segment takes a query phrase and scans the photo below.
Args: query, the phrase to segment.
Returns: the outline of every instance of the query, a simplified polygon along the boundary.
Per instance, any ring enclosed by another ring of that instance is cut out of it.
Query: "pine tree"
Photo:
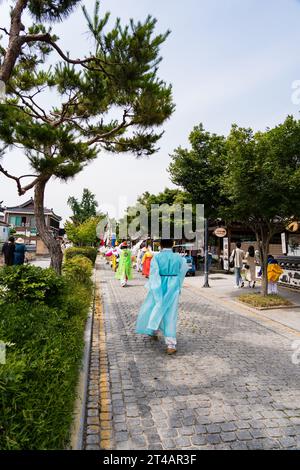
[[[53,267],[60,273],[62,258],[60,247],[45,227],[43,212],[45,187],[52,176],[64,180],[72,178],[97,156],[101,148],[114,153],[130,152],[138,156],[154,154],[156,145],[162,134],[159,128],[173,112],[172,89],[157,77],[158,66],[160,62],[159,49],[169,33],[154,36],[156,20],[149,16],[144,23],[131,23],[123,28],[119,19],[110,32],[104,33],[103,29],[108,26],[109,14],[100,17],[98,1],[93,16],[84,11],[90,30],[95,42],[95,52],[84,65],[81,61],[60,61],[50,68],[46,61],[53,51],[52,44],[38,43],[29,44],[29,49],[24,50],[13,70],[7,85],[5,101],[0,105],[0,138],[5,145],[22,147],[33,171],[33,175],[12,176],[0,165],[2,174],[16,181],[20,196],[34,187],[36,220],[38,232],[50,251]],[[34,25],[30,32],[35,35],[47,34],[44,25]],[[49,87],[56,98],[53,106],[44,106],[49,99],[48,92]],[[23,184],[23,178],[33,178],[27,185]],[[120,117],[111,118],[111,110]]]

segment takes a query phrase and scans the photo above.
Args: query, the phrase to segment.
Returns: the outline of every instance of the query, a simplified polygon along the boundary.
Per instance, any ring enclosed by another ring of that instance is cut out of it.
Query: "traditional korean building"
[[[47,249],[38,235],[36,225],[34,210],[34,202],[32,198],[19,206],[7,207],[3,208],[4,216],[4,222],[14,229],[17,235],[22,237],[27,245],[29,245],[36,250],[37,254],[47,254],[48,250]],[[49,209],[45,207],[44,209],[45,221],[47,227],[53,234],[53,236],[59,236],[61,217],[54,213],[53,209]]]

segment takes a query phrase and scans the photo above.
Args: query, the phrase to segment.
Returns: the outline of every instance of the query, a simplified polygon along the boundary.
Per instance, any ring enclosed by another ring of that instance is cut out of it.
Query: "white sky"
[[[102,209],[110,208],[111,215],[118,214],[126,206],[135,202],[137,197],[145,191],[156,193],[171,185],[166,169],[170,160],[169,154],[178,146],[187,146],[189,134],[193,127],[201,122],[208,131],[227,134],[232,123],[262,130],[283,121],[287,114],[298,116],[300,104],[292,104],[292,83],[300,78],[300,2],[292,0],[162,0],[102,0],[103,11],[109,10],[112,14],[111,22],[118,15],[124,24],[130,18],[144,20],[149,13],[158,19],[157,31],[161,32],[171,28],[172,32],[162,49],[163,61],[158,75],[167,82],[172,84],[177,111],[164,126],[165,134],[159,143],[160,151],[150,158],[137,160],[131,155],[107,155],[103,154],[72,181],[66,184],[55,181],[49,183],[46,195],[46,205],[65,218],[71,214],[66,201],[70,195],[80,197],[85,186],[94,192]],[[86,33],[87,28],[79,8],[65,23],[53,26],[60,39],[59,45],[74,57],[81,57],[90,47]],[[22,198],[18,197],[14,183],[0,175],[0,198],[8,207],[30,198],[31,192]],[[5,157],[4,164],[10,171],[22,174],[26,167],[24,156],[16,150]],[[0,26],[8,27],[9,1],[0,1]],[[88,0],[83,3],[92,12],[94,0]]]

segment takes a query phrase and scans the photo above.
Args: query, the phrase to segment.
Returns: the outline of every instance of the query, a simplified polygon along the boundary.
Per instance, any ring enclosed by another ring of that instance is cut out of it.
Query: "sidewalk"
[[[102,449],[131,450],[138,449],[165,450],[270,449],[300,449],[300,390],[299,367],[293,360],[294,347],[291,338],[281,332],[282,326],[278,323],[272,322],[247,310],[243,314],[239,305],[227,293],[230,289],[230,277],[225,288],[220,284],[214,289],[201,289],[202,278],[187,279],[181,295],[178,325],[178,350],[175,356],[166,356],[163,338],[155,342],[147,337],[135,333],[136,316],[146,295],[145,279],[136,274],[126,289],[121,288],[113,273],[103,261],[97,262],[97,285],[100,291],[103,309],[99,319],[94,323],[89,388],[87,405],[86,450]],[[220,305],[227,299],[238,309]],[[211,284],[227,280],[211,279]],[[95,377],[95,371],[101,375]]]
[[[29,264],[39,267],[45,268],[49,268],[50,267],[50,263],[51,261],[50,257],[42,257],[31,260]]]
[[[250,293],[259,292],[260,288],[259,284],[254,290],[247,287],[240,289],[234,289],[234,276],[229,274],[221,273],[214,273],[209,275],[209,282],[210,288],[203,288],[204,278],[202,273],[195,277],[187,277],[184,285],[198,291],[201,296],[214,301],[218,300],[219,305],[227,306],[233,309],[238,313],[244,313],[248,311],[257,315],[278,323],[285,327],[292,329],[300,333],[300,308],[295,306],[300,306],[300,291],[298,291],[283,287],[279,287],[279,294],[294,303],[295,307],[294,306],[286,308],[265,310],[259,310],[249,306],[244,305],[238,302],[238,297],[243,293]]]

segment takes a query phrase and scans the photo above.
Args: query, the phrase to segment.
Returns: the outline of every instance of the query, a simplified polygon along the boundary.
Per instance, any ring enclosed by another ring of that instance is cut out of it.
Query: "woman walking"
[[[6,266],[12,266],[14,261],[14,260],[15,240],[13,236],[9,237],[9,238],[7,242],[5,242],[2,248],[2,253],[4,256],[4,261]]]
[[[13,264],[16,265],[23,265],[25,260],[25,255],[26,249],[24,241],[22,238],[18,238],[15,243],[14,257],[14,261]]]
[[[147,245],[146,250],[142,259],[142,266],[143,266],[142,270],[142,274],[147,278],[149,278],[150,271],[150,267],[153,256],[153,254],[149,246],[148,247]]]
[[[128,247],[126,241],[125,241],[120,246],[121,250],[119,260],[119,262],[116,275],[116,279],[120,280],[120,283],[122,287],[126,287],[127,285],[128,280],[132,280],[132,256],[131,252]]]
[[[244,266],[246,270],[246,280],[247,280],[249,284],[248,285],[249,288],[255,288],[256,280],[256,267],[255,250],[253,246],[249,246],[248,250],[244,259],[245,266],[244,264]]]

